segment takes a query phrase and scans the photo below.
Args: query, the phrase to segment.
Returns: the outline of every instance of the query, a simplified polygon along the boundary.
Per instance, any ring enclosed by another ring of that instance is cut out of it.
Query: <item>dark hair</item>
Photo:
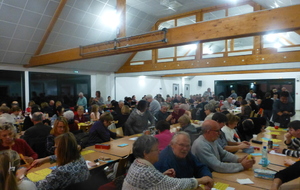
[[[37,104],[35,104],[31,106],[31,114],[34,114],[36,112],[41,112],[41,109],[39,105]]]
[[[133,153],[136,158],[144,158],[144,153],[149,154],[151,150],[154,145],[158,143],[158,139],[152,136],[148,135],[143,135],[136,140],[133,145]]]
[[[227,118],[225,114],[218,112],[214,113],[214,115],[212,116],[212,120],[217,121],[219,123],[226,123],[228,119]]]
[[[113,117],[110,112],[106,112],[104,113],[100,116],[100,120],[101,122],[108,121],[112,121],[113,119]]]
[[[147,109],[148,103],[146,100],[141,100],[138,102],[137,109],[142,112],[143,112]]]
[[[280,97],[289,97],[289,92],[285,91],[283,91],[280,93]]]
[[[170,130],[170,126],[169,122],[163,120],[158,122],[157,122],[155,126],[157,130],[160,130],[158,131],[162,132],[166,130]]]
[[[13,107],[11,108],[11,112],[20,111],[21,111],[21,108],[17,106],[18,107]]]
[[[270,92],[266,92],[265,97],[266,98],[267,98],[271,97],[271,93]]]
[[[63,107],[62,106],[58,106],[57,108],[56,106],[56,114],[59,113],[61,113],[63,109]]]
[[[248,119],[247,119],[242,122],[243,130],[246,131],[250,131],[254,128],[254,124],[252,120]]]
[[[293,120],[295,121],[290,122],[287,127],[289,128],[293,128],[295,130],[300,129],[300,121],[298,120]]]
[[[242,100],[241,103],[241,105],[246,105],[247,103],[247,101],[246,100]]]
[[[100,91],[96,91],[96,94],[99,94],[100,97],[101,93]]]

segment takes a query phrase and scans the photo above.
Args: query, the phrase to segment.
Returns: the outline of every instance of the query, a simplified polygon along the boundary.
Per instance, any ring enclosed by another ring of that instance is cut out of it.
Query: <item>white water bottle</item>
[[[267,147],[265,146],[263,146],[262,153],[262,165],[265,169],[267,167],[269,163],[268,162],[268,154]]]

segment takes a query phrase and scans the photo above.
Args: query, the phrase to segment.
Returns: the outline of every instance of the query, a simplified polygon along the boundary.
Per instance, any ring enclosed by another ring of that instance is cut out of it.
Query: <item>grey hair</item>
[[[83,95],[83,92],[80,92],[78,95],[81,96],[79,95]]]
[[[183,131],[178,131],[180,132],[175,133],[172,138],[170,142],[170,144],[175,144],[177,141],[179,135],[181,135],[186,136],[189,140],[191,142],[190,136],[187,132]]]
[[[147,94],[149,95],[146,95],[146,99],[153,99],[153,96],[151,94]]]
[[[1,132],[2,131],[7,130],[12,131],[14,139],[16,136],[16,128],[12,125],[14,124],[10,123],[6,122],[7,123],[1,123],[0,128],[0,134]],[[2,140],[0,140],[1,144],[2,142]]]
[[[170,106],[166,103],[164,101],[161,105],[161,107],[168,107]]]
[[[209,103],[204,106],[204,110],[208,110],[212,112],[215,112],[215,106],[213,104]]]
[[[133,153],[136,158],[144,158],[144,153],[149,154],[151,150],[154,145],[158,143],[158,139],[152,136],[148,135],[143,135],[136,140],[133,145]]]
[[[43,116],[42,112],[35,112],[32,116],[32,120],[35,121],[42,121],[43,120]]]
[[[121,99],[118,103],[118,104],[123,103],[125,102],[122,100]]]
[[[64,111],[63,115],[68,121],[72,119],[74,119],[74,112],[70,110],[69,110],[65,112]]]

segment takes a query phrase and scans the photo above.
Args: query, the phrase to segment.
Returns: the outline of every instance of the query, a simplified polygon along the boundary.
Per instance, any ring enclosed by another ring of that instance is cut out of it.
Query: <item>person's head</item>
[[[113,117],[110,112],[106,112],[104,113],[100,116],[100,120],[106,128],[107,127],[111,124],[112,120],[113,122]]]
[[[191,144],[191,142],[189,134],[183,131],[180,131],[173,135],[172,139],[170,143],[170,145],[173,151],[174,155],[178,158],[182,159],[186,157],[190,150]]]
[[[299,120],[295,120],[291,122],[290,122],[287,127],[289,128],[289,133],[293,136],[297,138],[300,138],[300,122]]]
[[[32,100],[30,100],[28,103],[28,107],[31,107],[36,103]]]
[[[77,114],[80,116],[82,116],[84,112],[84,107],[82,106],[78,106],[77,109]]]
[[[0,124],[0,143],[4,146],[9,146],[13,144],[16,137],[16,132],[14,126],[10,123],[4,123]]]
[[[232,103],[232,99],[233,101],[232,97],[228,97],[227,100],[228,103]]]
[[[36,112],[41,112],[41,109],[39,105],[37,104],[33,104],[31,107],[31,114],[34,114]]]
[[[7,190],[17,190],[19,189],[17,183],[17,181],[15,175],[16,171],[18,168],[20,164],[20,158],[17,152],[13,150],[3,150],[5,151],[0,151],[0,189]]]
[[[121,99],[118,103],[119,108],[121,109],[124,105],[124,101],[122,100]]]
[[[55,103],[54,100],[50,100],[49,102],[49,106],[54,106]]]
[[[63,113],[63,117],[64,117],[68,120],[66,121],[70,121],[74,120],[74,112],[70,110],[67,111]]]
[[[252,94],[255,92],[252,90],[250,90],[249,93]]]
[[[169,122],[168,122],[164,120],[160,120],[162,121],[157,122],[155,126],[156,129],[160,132],[162,132],[166,130],[170,130],[170,126]]]
[[[146,97],[146,99],[148,102],[152,102],[153,100],[153,99],[152,95],[148,94]]]
[[[41,105],[42,110],[43,109],[49,106],[50,105],[46,102],[42,102]]]
[[[141,100],[138,102],[137,109],[141,112],[145,112],[148,106],[148,102],[145,100]]]
[[[221,128],[226,124],[228,120],[225,114],[218,112],[217,112],[212,116],[212,120],[216,121],[216,123],[217,121],[220,127]]]
[[[59,117],[55,120],[54,125],[51,131],[50,130],[50,134],[55,135],[53,136],[57,136],[67,132],[69,132],[69,128],[67,119],[65,117],[61,116]]]
[[[178,103],[174,103],[173,107],[173,111],[176,112],[180,111],[179,110],[179,104]]]
[[[64,108],[62,106],[58,106],[57,108],[56,106],[56,115],[58,116],[62,116],[64,112]]]
[[[18,107],[19,106],[18,101],[13,101],[11,105],[11,107]]]
[[[62,106],[62,102],[60,101],[56,101],[55,106],[57,108],[60,106]]]
[[[13,113],[15,115],[19,115],[20,111],[21,113],[21,108],[17,106],[16,107],[12,107],[11,109],[11,113]]]
[[[91,108],[91,112],[97,113],[99,110],[99,106],[97,104],[93,104]]]
[[[254,100],[250,100],[249,103],[250,101],[250,105],[256,105]]]
[[[210,115],[208,114],[215,112],[215,106],[213,104],[209,103],[204,106],[204,111],[206,115]]]
[[[266,92],[265,95],[265,97],[266,99],[271,98],[271,93],[270,92]]]
[[[188,115],[184,114],[178,119],[178,121],[181,127],[183,127],[188,125],[192,122],[190,122],[190,117]]]
[[[235,128],[240,120],[241,119],[237,116],[233,114],[230,113],[226,115],[227,119],[226,125],[230,128],[233,129]]]
[[[273,95],[273,99],[278,99],[278,93],[274,93]]]
[[[133,153],[136,158],[142,158],[148,161],[153,164],[159,160],[159,154],[158,143],[158,139],[150,135],[143,135],[136,140],[133,145]]]
[[[169,109],[169,105],[166,103],[162,103],[161,105],[161,109],[159,110],[163,113],[166,113],[168,110]]]
[[[77,95],[81,98],[83,98],[83,93],[81,92]]]
[[[282,87],[281,91],[287,91],[286,87]]]
[[[108,96],[107,99],[110,103],[111,100],[111,96]]]
[[[244,97],[238,96],[236,100],[240,102],[244,99],[242,98]]]
[[[135,100],[136,99],[135,95],[132,95],[132,100]]]
[[[243,99],[241,102],[241,105],[244,106],[248,104],[248,102],[247,101]]]
[[[262,103],[262,99],[257,99],[256,104],[259,105]]]
[[[202,125],[202,129],[204,138],[208,141],[211,142],[213,142],[218,139],[221,132],[221,128],[219,124],[216,121],[212,120],[205,120]]]
[[[130,109],[128,105],[124,105],[121,109],[121,113],[124,115],[129,115],[130,113]]]
[[[235,90],[231,90],[231,93],[235,93]]]
[[[101,92],[100,91],[96,91],[95,95],[96,97],[100,97],[101,96]]]
[[[0,108],[0,112],[1,114],[5,113],[9,113],[10,110],[9,107],[5,106],[1,106]]]
[[[70,132],[68,132],[60,135],[55,138],[55,148],[56,146],[55,153],[56,157],[57,155],[57,160],[56,162],[58,166],[66,165],[67,164],[80,158],[80,153],[78,149],[78,147],[75,136]]]
[[[280,94],[280,101],[285,104],[288,103],[289,94],[290,93],[286,91],[282,91]]]
[[[211,88],[207,88],[207,91],[210,92],[211,92]]]
[[[43,113],[41,112],[34,112],[36,113],[32,114],[32,118],[31,119],[34,124],[38,123],[43,121]]]
[[[248,131],[252,131],[254,128],[254,123],[251,119],[247,119],[243,121],[242,124],[243,129],[246,133]]]

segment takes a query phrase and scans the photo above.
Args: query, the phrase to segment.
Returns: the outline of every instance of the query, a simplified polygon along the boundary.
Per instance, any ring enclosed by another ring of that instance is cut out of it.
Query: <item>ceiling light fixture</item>
[[[112,29],[116,29],[119,25],[120,21],[120,17],[117,13],[116,10],[110,10],[112,11],[108,11],[103,14],[102,19],[103,24],[104,24],[112,28]]]

